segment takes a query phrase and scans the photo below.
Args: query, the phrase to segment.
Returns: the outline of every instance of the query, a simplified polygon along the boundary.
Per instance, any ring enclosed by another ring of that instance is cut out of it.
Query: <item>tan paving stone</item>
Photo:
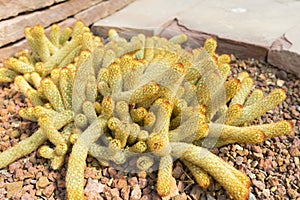
[[[251,43],[259,46],[268,47],[287,30],[300,21],[300,2],[293,0],[280,1],[270,0],[257,0],[247,1],[229,0],[225,1],[221,0],[191,0],[187,1],[177,0],[137,0],[126,8],[103,20],[96,22],[94,26],[101,26],[118,27],[138,29],[150,29],[160,27],[177,17],[180,24],[188,28],[188,29],[216,35],[222,38],[235,40],[240,42]]]
[[[218,38],[218,45],[217,52],[221,54],[226,53],[230,53],[235,55],[241,58],[253,58],[261,60],[266,60],[269,48],[267,47],[261,46],[251,43],[247,43],[232,39],[222,38],[219,37],[213,33],[207,33],[197,30],[192,30],[188,28],[176,20],[174,20],[171,24],[162,31],[160,35],[167,38],[171,38],[170,37],[180,33],[184,33],[188,36],[189,40],[185,44],[192,48],[197,48],[204,45],[205,40],[210,37]]]
[[[24,37],[23,31],[26,26],[33,26],[36,24],[40,24],[45,27],[49,26],[50,24],[58,22],[63,20],[99,2],[103,0],[89,0],[85,1],[79,0],[71,0],[73,1],[68,1],[54,6],[48,9],[41,11],[34,12],[29,14],[19,16],[11,19],[5,20],[0,22],[0,47],[5,45],[16,41]]]
[[[291,72],[295,74],[300,78],[300,27],[300,23],[289,30],[280,38],[274,42],[268,54],[268,62],[273,65],[281,68],[287,71]]]
[[[103,18],[112,14],[118,10],[122,8],[130,3],[134,1],[135,0],[108,0],[110,1],[105,1],[95,5],[75,15],[74,18],[81,20],[86,24],[84,25],[89,25]]]
[[[35,1],[29,0],[0,0],[0,20],[3,19],[14,16],[18,15],[19,13],[31,11],[49,6],[53,4],[54,2],[54,0],[39,0]]]
[[[190,29],[196,30],[200,30],[207,33],[212,33],[222,38],[232,39],[241,42],[249,43],[261,46],[270,47],[272,43],[284,33],[300,21],[300,1],[290,0],[283,1],[267,0],[262,1],[258,0],[245,1],[231,0],[221,1],[223,0],[203,0],[201,3],[182,13],[178,17],[179,22]]]
[[[147,33],[151,34],[160,30],[159,28],[167,26],[169,22],[173,20],[174,16],[178,15],[185,10],[189,9],[200,2],[199,0],[161,0],[137,0],[125,8],[106,18],[95,23],[93,27],[93,31],[101,35],[106,35],[108,28],[114,28],[125,31],[132,30],[143,30]]]

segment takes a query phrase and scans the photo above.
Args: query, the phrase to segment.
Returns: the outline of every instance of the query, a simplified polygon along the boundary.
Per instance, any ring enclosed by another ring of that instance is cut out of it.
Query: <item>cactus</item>
[[[88,28],[79,20],[73,29],[69,28],[62,30],[57,25],[53,25],[48,39],[40,25],[25,29],[25,35],[32,52],[21,51],[16,58],[8,58],[0,70],[0,82],[14,82],[21,91],[27,96],[33,107],[23,108],[19,114],[22,118],[37,122],[40,127],[34,134],[8,150],[0,153],[0,168],[4,168],[12,162],[38,149],[39,155],[50,160],[52,168],[57,169],[63,165],[65,156],[72,144],[72,149],[69,159],[66,179],[67,199],[84,199],[84,172],[86,159],[88,154],[98,159],[100,163],[111,162],[120,165],[136,157],[136,170],[141,171],[153,170],[158,161],[157,193],[163,197],[169,195],[173,161],[178,158],[189,168],[199,185],[205,188],[209,186],[211,177],[218,181],[234,199],[248,199],[250,179],[208,150],[236,142],[254,144],[262,143],[265,139],[291,133],[292,125],[288,121],[252,126],[246,126],[253,120],[279,104],[285,99],[285,91],[276,89],[266,96],[258,88],[252,92],[253,81],[247,73],[241,73],[238,77],[227,80],[230,70],[230,56],[216,54],[217,43],[215,39],[209,38],[202,48],[186,51],[180,45],[187,40],[187,36],[183,34],[175,36],[168,40],[157,36],[147,37],[141,34],[132,37],[129,41],[119,36],[115,30],[109,30],[108,42],[104,43],[102,38],[92,35]],[[54,144],[54,149],[44,144],[47,140]]]

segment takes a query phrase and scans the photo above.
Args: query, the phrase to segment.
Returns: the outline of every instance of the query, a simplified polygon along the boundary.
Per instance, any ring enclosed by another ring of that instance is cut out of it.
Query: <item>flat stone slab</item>
[[[161,28],[165,28],[180,12],[183,12],[193,6],[199,3],[199,0],[184,0],[186,1],[178,0],[163,0],[165,1],[157,0],[137,0],[125,8],[104,19],[97,22],[93,25],[92,30],[96,33],[100,35],[106,35],[109,28],[116,28],[122,31],[128,31],[132,30],[137,31],[142,31],[151,34],[159,32]]]
[[[45,7],[49,6],[55,3],[55,1],[53,0],[47,0],[39,1],[41,0],[36,1],[28,0],[0,0],[0,20],[18,15],[19,13],[32,11],[37,9],[41,9]]]
[[[90,25],[98,20],[111,15],[125,6],[129,4],[135,0],[110,0],[108,1],[104,1],[100,3],[90,7],[89,8],[82,11],[74,16],[77,20],[80,20],[84,22],[86,26],[87,25]]]
[[[225,1],[219,0],[204,0],[200,1],[194,0],[185,1],[177,0],[138,0],[125,8],[109,17],[95,23],[91,30],[100,35],[106,35],[107,29],[114,28],[124,31],[133,30],[137,32],[142,32],[150,34],[161,34],[167,29],[186,33],[194,38],[200,46],[206,38],[211,36],[217,38],[219,45],[219,52],[232,53],[240,57],[245,58],[249,57],[264,60],[287,71],[292,72],[300,77],[300,36],[300,31],[297,25],[300,21],[300,1],[294,0],[255,0],[249,1],[229,0]],[[285,36],[289,42],[282,40]],[[278,45],[283,47],[278,50]]]
[[[96,0],[94,1],[90,0],[86,1],[78,0],[72,0],[74,1],[69,1],[53,6],[48,9],[27,14],[18,16],[14,18],[5,20],[0,22],[0,47],[5,45],[16,41],[24,37],[24,28],[27,26],[33,26],[39,24],[45,27],[63,20],[73,15],[78,13],[83,10],[88,8],[93,5],[97,3],[102,2],[102,0]]]
[[[179,22],[190,29],[196,30],[200,30],[207,33],[212,33],[218,36],[218,37],[234,39],[241,42],[248,43],[252,43],[256,45],[270,47],[275,40],[282,36],[282,34],[297,24],[300,19],[300,1],[290,0],[281,1],[267,0],[262,1],[258,0],[245,1],[231,0],[221,1],[223,0],[205,0],[186,11],[181,13],[178,17]]]
[[[300,22],[298,25],[294,27],[289,30],[280,38],[274,42],[269,51],[268,56],[268,62],[273,65],[278,66],[279,66],[287,71],[291,72],[295,74],[299,77],[300,77]]]

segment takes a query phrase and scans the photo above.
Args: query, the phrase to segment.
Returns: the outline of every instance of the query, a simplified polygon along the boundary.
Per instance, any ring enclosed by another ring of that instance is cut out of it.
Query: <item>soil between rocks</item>
[[[255,81],[255,88],[260,88],[266,93],[279,86],[287,91],[287,99],[277,107],[252,123],[257,124],[276,122],[284,119],[291,121],[294,125],[294,130],[291,135],[268,139],[261,145],[232,144],[212,151],[228,163],[248,175],[251,180],[251,198],[277,200],[287,199],[300,200],[300,135],[299,131],[300,125],[300,80],[291,74],[279,70],[265,63],[252,59],[240,60],[233,57],[231,77],[236,77],[239,72],[246,70]],[[61,170],[54,171],[50,167],[50,162],[34,152],[26,157],[22,158],[11,164],[6,168],[0,170],[0,199],[54,199],[59,200],[66,199],[65,183],[66,163]],[[142,173],[138,174],[128,174],[109,166],[105,167],[99,165],[98,160],[88,156],[85,174],[86,185],[85,190],[87,199],[113,199],[148,200],[152,199],[156,200],[160,199],[155,190],[156,172],[146,175]],[[18,115],[19,109],[28,105],[28,100],[16,88],[13,84],[0,84],[0,151],[4,151],[32,134],[37,128],[37,124],[21,119]],[[214,181],[209,188],[204,190],[194,183],[192,175],[179,161],[174,161],[173,175],[176,180],[176,186],[172,189],[178,190],[179,194],[171,199],[182,200],[191,199],[196,200],[231,199],[223,188]]]

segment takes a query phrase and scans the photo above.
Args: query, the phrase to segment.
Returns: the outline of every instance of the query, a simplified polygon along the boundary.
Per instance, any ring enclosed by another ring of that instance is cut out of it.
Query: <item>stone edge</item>
[[[194,40],[196,45],[190,47],[194,48],[198,46],[202,46],[206,38],[212,37],[216,38],[218,42],[218,53],[230,53],[235,55],[240,58],[244,59],[251,58],[257,59],[268,63],[285,71],[292,73],[300,79],[300,52],[298,53],[288,49],[291,47],[286,45],[282,43],[282,37],[274,41],[271,46],[260,46],[253,43],[247,43],[236,40],[233,38],[228,38],[220,37],[216,34],[203,32],[199,30],[194,30],[190,29],[182,24],[180,22],[176,17],[168,22],[166,22],[167,26],[162,27],[161,26],[162,30],[159,35],[169,38],[173,35],[171,32],[176,33],[184,33]],[[150,34],[155,32],[155,30],[148,29],[146,30],[142,28],[138,27],[121,27],[101,25],[99,26],[92,26],[92,31],[96,34],[103,36],[106,36],[107,31],[112,28],[113,28],[121,32],[129,30],[136,33],[143,33]],[[274,44],[278,44],[283,46],[281,49],[274,48]]]

